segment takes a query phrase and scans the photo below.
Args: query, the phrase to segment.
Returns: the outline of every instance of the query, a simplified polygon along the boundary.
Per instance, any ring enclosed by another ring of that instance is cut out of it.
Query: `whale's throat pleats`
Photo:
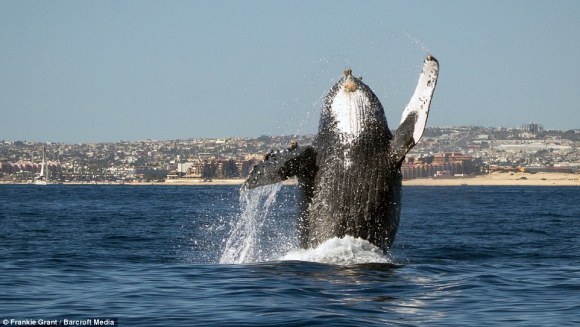
[[[362,133],[363,126],[367,119],[368,111],[370,110],[371,104],[367,96],[362,90],[358,89],[354,91],[349,91],[342,87],[337,93],[331,104],[331,111],[336,122],[337,132],[342,136],[341,140],[343,144],[350,143]]]

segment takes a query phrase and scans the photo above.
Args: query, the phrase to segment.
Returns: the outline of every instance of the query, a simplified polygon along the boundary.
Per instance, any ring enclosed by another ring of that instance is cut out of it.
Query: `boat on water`
[[[42,159],[41,170],[39,174],[34,178],[33,183],[35,185],[47,185],[48,183],[48,166],[46,162],[46,149],[44,146],[43,151],[43,155]]]

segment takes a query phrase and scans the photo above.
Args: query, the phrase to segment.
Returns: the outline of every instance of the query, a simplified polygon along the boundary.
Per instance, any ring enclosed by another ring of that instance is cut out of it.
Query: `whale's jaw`
[[[380,120],[386,120],[380,102],[368,87],[358,78],[353,77],[350,68],[344,71],[345,75],[333,88],[327,96],[328,111],[334,123],[331,128],[339,136],[340,142],[344,145],[348,145],[361,136],[369,120],[376,120],[378,115]]]
[[[336,122],[336,132],[342,136],[340,141],[344,144],[348,144],[360,136],[363,126],[362,126],[371,104],[368,97],[360,88],[353,91],[348,90],[349,83],[345,82],[333,99],[331,106],[331,112]]]

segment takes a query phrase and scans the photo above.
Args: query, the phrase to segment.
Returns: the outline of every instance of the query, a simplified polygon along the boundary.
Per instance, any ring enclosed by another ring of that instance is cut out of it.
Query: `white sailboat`
[[[43,151],[43,155],[42,159],[41,170],[39,174],[34,178],[33,184],[36,185],[47,185],[48,181],[48,167],[46,163],[46,149],[44,146]]]

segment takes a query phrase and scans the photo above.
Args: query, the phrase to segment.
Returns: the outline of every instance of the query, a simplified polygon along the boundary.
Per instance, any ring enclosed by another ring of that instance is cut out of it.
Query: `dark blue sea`
[[[369,244],[349,237],[330,240],[316,249],[297,251],[294,233],[295,187],[287,186],[268,191],[264,203],[255,205],[240,197],[239,187],[219,186],[140,186],[0,185],[0,322],[11,326],[20,321],[82,325],[91,326],[96,318],[125,326],[457,326],[580,326],[580,187],[405,187],[400,229],[390,255],[383,255]]]

